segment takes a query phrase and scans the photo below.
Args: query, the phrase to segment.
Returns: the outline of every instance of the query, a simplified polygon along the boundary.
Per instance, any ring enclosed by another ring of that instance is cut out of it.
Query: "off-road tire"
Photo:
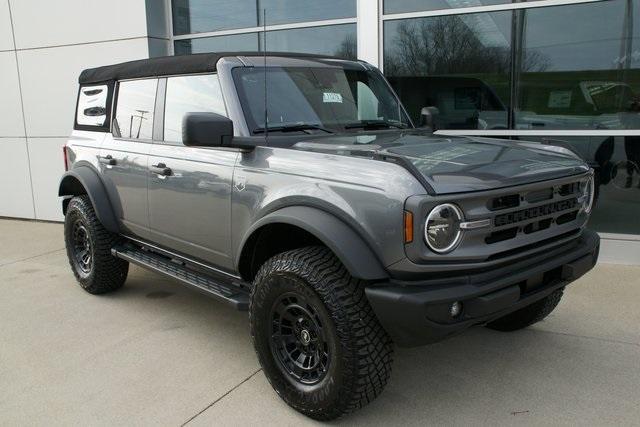
[[[83,289],[92,294],[102,294],[116,290],[123,286],[128,274],[129,263],[111,255],[111,248],[120,240],[119,236],[106,230],[99,221],[88,195],[75,196],[69,203],[65,218],[64,235],[68,259],[75,277]],[[90,244],[91,264],[85,271],[81,268],[74,251],[74,224],[79,224],[84,228]]]
[[[506,315],[487,324],[486,327],[494,330],[506,332],[514,331],[525,328],[546,318],[558,305],[562,297],[564,289],[559,289],[546,297],[530,305]]]
[[[286,403],[306,416],[319,420],[331,420],[351,412],[371,402],[382,392],[390,377],[393,352],[393,343],[376,318],[365,296],[363,282],[352,277],[338,259],[327,248],[313,246],[281,253],[268,260],[260,269],[254,281],[249,310],[251,335],[259,361],[269,382]],[[293,293],[299,295],[315,309],[323,331],[327,332],[328,363],[323,377],[314,385],[303,384],[291,374],[287,374],[285,365],[278,358],[272,346],[273,311],[279,298]]]

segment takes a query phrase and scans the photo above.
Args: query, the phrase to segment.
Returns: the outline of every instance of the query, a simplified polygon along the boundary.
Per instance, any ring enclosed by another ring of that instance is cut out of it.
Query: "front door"
[[[189,147],[158,143],[153,145],[149,158],[150,171],[148,188],[149,220],[150,230],[152,234],[151,240],[167,248],[208,262],[225,269],[232,269],[231,254],[231,221],[230,214],[233,168],[238,156],[237,152],[212,149]]]
[[[238,151],[219,148],[207,148],[189,147],[182,145],[182,118],[188,112],[211,112],[226,115],[224,104],[217,74],[167,77],[163,117],[162,141],[155,142],[149,154],[148,195],[150,239],[164,247],[229,270],[233,268],[231,252],[231,220],[230,213],[233,170],[239,155]]]
[[[147,184],[148,170],[148,155],[152,145],[152,137],[157,79],[140,79],[142,80],[119,82],[112,132],[107,135],[102,146],[99,160],[104,183],[115,214],[127,233],[144,238],[149,238],[148,226]]]

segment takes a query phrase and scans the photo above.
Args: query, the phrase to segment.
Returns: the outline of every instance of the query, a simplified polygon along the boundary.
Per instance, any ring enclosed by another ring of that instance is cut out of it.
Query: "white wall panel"
[[[32,200],[31,185],[29,179],[29,166],[26,142],[24,138],[0,138],[0,159],[2,159],[2,168],[0,168],[0,216],[30,218],[34,218],[34,208]]]
[[[20,0],[10,0],[14,26],[16,47],[20,49],[94,42],[146,36],[146,12],[144,0]]]
[[[24,125],[21,106],[20,97],[18,74],[16,66],[16,59],[14,50],[13,51],[0,52],[0,137],[24,137]]]
[[[378,18],[379,14],[379,5],[378,0],[357,0],[357,13],[358,17],[357,28],[357,57],[377,67],[380,65],[379,51],[379,22]]]
[[[67,136],[71,131],[78,87],[77,80],[82,69],[148,57],[148,38],[139,38],[134,40],[19,51],[18,56],[26,120],[27,136],[53,136],[58,137]]]
[[[13,39],[12,35],[11,26],[10,15],[9,11],[8,2],[6,1],[0,1],[0,51],[9,50],[14,49]]]
[[[64,172],[64,164],[62,147],[66,142],[66,138],[28,138],[28,145],[32,180],[33,182],[33,196],[35,204],[35,215],[36,219],[45,220],[63,220],[61,209],[60,199],[57,195],[60,178]]]

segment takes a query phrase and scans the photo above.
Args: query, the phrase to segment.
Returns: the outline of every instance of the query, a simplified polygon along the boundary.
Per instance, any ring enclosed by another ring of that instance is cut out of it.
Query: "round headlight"
[[[582,198],[582,204],[583,204],[582,208],[587,215],[591,211],[594,199],[595,188],[594,183],[594,176],[590,176],[587,181],[583,182],[582,187],[583,185]]]
[[[462,234],[460,227],[463,217],[461,210],[455,205],[447,203],[439,205],[432,209],[426,218],[425,229],[425,240],[428,246],[434,251],[438,253],[445,253],[454,249],[458,244],[461,238]]]

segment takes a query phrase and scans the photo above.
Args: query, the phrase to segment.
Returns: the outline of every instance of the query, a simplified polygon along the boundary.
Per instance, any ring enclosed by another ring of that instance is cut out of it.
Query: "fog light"
[[[458,301],[454,302],[453,302],[450,307],[450,313],[451,317],[457,317],[462,311],[462,303]]]

